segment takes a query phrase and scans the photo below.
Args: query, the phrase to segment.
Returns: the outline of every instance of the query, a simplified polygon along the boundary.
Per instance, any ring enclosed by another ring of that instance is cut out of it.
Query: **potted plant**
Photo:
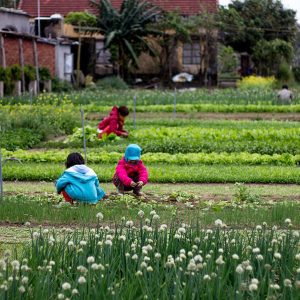
[[[42,85],[42,90],[47,91],[45,92],[50,92],[52,91],[52,87],[51,74],[49,69],[45,67],[40,67],[39,70],[39,74],[40,80],[43,86]]]
[[[24,73],[25,77],[26,86],[28,86],[28,89],[31,94],[36,95],[37,93],[37,89],[36,72],[35,67],[31,65],[25,65],[24,69]]]
[[[16,96],[21,96],[22,89],[21,88],[21,67],[19,65],[15,64],[10,67],[11,73],[11,78],[13,82],[14,88],[13,95]]]
[[[4,94],[4,83],[6,75],[5,69],[2,67],[0,67],[0,98],[3,98]]]

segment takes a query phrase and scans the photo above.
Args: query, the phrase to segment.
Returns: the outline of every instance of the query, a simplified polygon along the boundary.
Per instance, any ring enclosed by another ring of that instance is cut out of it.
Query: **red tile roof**
[[[190,15],[197,14],[202,11],[215,12],[218,6],[218,0],[147,0],[150,2],[162,8],[163,10],[168,11],[178,10],[184,15]],[[53,14],[58,13],[65,16],[70,12],[75,11],[88,11],[92,13],[97,13],[97,9],[92,7],[89,0],[40,0],[40,17],[48,17]],[[37,17],[38,13],[37,8],[37,4],[38,0],[21,0],[19,4],[19,8],[26,12],[33,17]],[[111,0],[114,7],[119,8],[123,0]]]

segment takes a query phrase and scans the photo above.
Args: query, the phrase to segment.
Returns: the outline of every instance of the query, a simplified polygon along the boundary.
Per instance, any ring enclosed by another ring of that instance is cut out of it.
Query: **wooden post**
[[[2,34],[0,34],[0,42],[1,58],[1,64],[3,68],[6,68],[6,61],[5,50],[4,39]]]
[[[24,65],[24,54],[23,43],[23,39],[21,38],[19,38],[19,57],[21,69],[21,75],[22,89],[21,89],[24,94],[26,88],[25,87],[25,82]]]
[[[33,44],[34,56],[34,60],[36,72],[37,89],[37,93],[39,93],[39,86],[40,82],[39,75],[39,70],[38,55],[37,44],[35,38],[33,38]]]
[[[82,41],[81,36],[81,27],[79,27],[79,41],[78,48],[77,59],[77,63],[76,80],[76,87],[79,88],[80,86],[80,68],[81,52],[81,48],[82,44],[81,46]]]
[[[136,129],[136,106],[137,98],[135,94],[134,97],[134,110],[133,114],[134,124],[134,129]]]
[[[82,107],[80,108],[81,116],[82,129],[83,137],[83,144],[84,152],[85,164],[87,164],[87,151],[86,142],[85,131],[84,116],[84,111]]]

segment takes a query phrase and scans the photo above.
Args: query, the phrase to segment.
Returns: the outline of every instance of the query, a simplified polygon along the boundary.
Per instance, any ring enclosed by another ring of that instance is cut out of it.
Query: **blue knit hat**
[[[131,160],[139,160],[141,155],[141,151],[142,149],[136,144],[131,144],[129,145],[128,145],[125,151],[125,159],[126,161]]]

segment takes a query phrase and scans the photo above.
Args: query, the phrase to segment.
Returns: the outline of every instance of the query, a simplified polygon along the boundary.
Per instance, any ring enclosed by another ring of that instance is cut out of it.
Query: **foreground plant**
[[[103,215],[99,212],[96,217],[98,224],[97,228],[74,230],[65,228],[62,232],[42,228],[38,231],[31,230],[31,244],[25,245],[21,255],[6,253],[0,261],[0,297],[4,299],[166,299],[174,298],[179,299],[263,299],[267,298],[282,299],[298,299],[300,295],[300,258],[299,247],[300,243],[299,232],[290,229],[292,222],[289,218],[285,220],[286,227],[279,230],[275,227],[269,229],[266,223],[257,226],[252,230],[243,230],[229,229],[220,219],[216,220],[211,229],[201,228],[200,224],[177,224],[174,220],[173,225],[159,224],[159,215],[154,211],[150,211],[150,217],[145,219],[144,211],[139,211],[136,221],[122,219],[120,223],[113,226],[101,226]]]

